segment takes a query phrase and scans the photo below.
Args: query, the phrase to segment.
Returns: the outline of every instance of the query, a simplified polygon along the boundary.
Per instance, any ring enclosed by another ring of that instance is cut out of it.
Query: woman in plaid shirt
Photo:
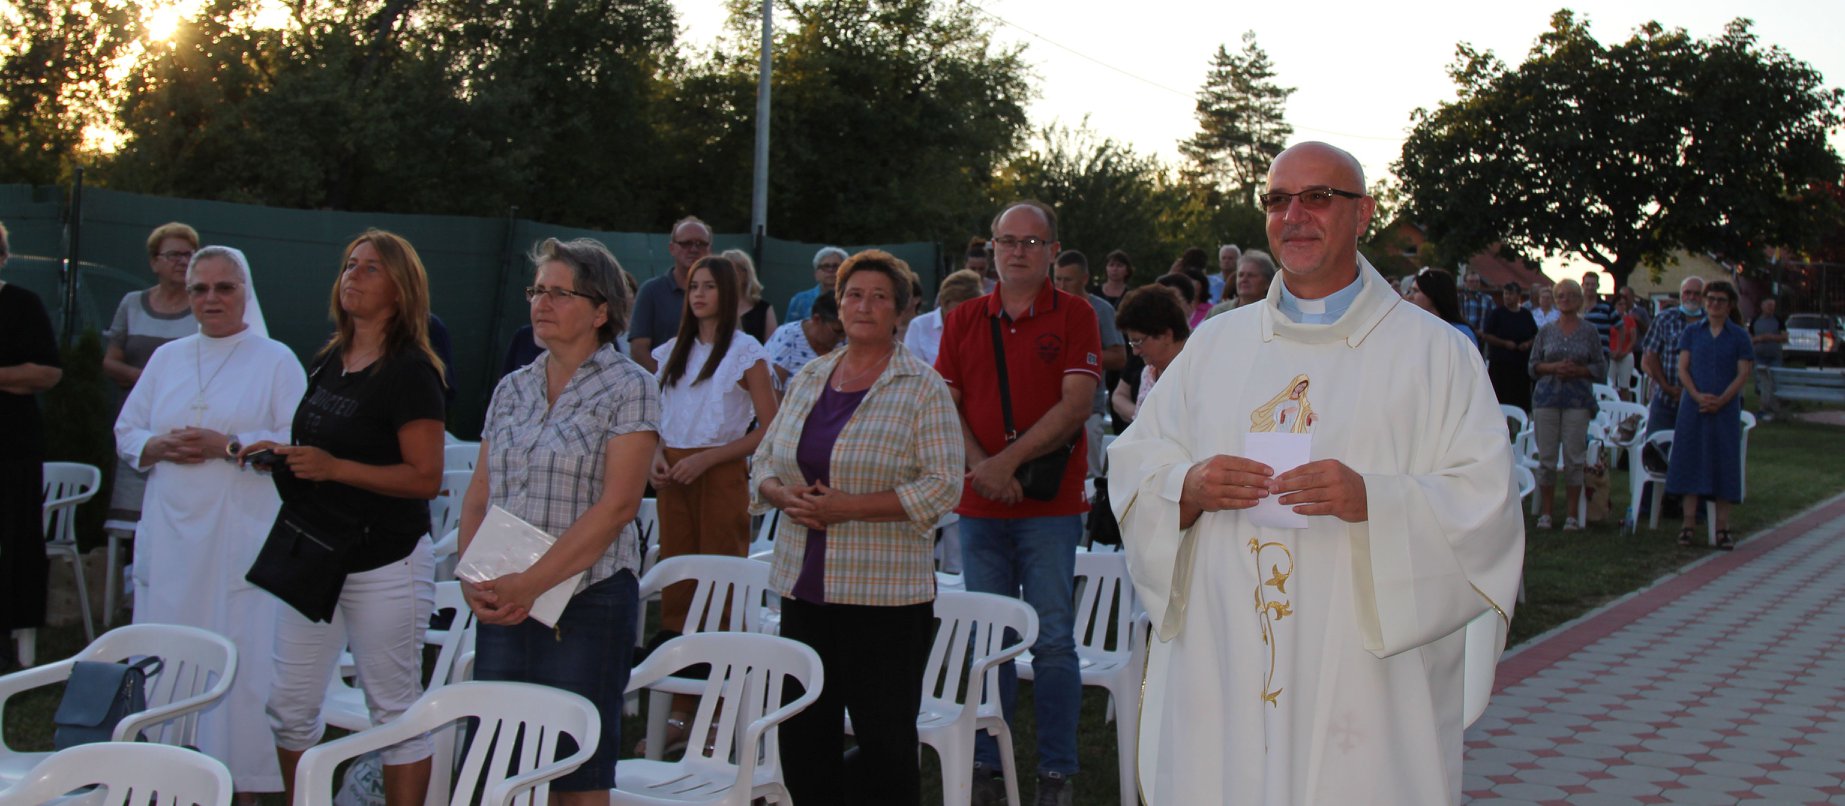
[[[780,745],[789,790],[797,802],[915,804],[920,800],[916,722],[924,670],[933,632],[933,531],[935,523],[959,501],[964,457],[960,422],[941,376],[895,341],[896,325],[914,290],[908,264],[883,251],[867,250],[847,260],[838,272],[839,308],[849,344],[814,361],[790,380],[786,399],[753,458],[752,512],[781,509],[770,585],[783,596],[781,634],[812,646],[823,660],[828,684],[815,704],[783,725]],[[843,713],[849,710],[858,744],[858,767],[849,780],[842,761]]]

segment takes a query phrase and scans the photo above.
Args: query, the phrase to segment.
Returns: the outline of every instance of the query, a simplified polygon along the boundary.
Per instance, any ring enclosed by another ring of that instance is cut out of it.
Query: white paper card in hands
[[[496,505],[491,507],[456,568],[458,578],[477,584],[529,569],[557,540],[552,536]],[[580,572],[537,597],[530,609],[529,616],[548,626],[554,626],[571,598],[585,579],[586,572]]]
[[[1269,466],[1277,477],[1309,461],[1311,450],[1311,434],[1253,432],[1245,435],[1244,452],[1246,458]],[[1308,516],[1295,513],[1291,507],[1279,503],[1280,495],[1273,494],[1259,500],[1255,507],[1247,511],[1247,515],[1255,525],[1275,528],[1298,529],[1307,528],[1309,524]]]

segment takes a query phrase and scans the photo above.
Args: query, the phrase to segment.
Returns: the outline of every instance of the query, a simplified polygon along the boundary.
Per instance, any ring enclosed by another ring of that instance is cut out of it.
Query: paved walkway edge
[[[1690,591],[1828,521],[1845,516],[1845,493],[1840,493],[1738,543],[1734,552],[1718,553],[1692,563],[1642,589],[1615,600],[1559,626],[1504,654],[1497,668],[1494,689],[1495,695],[1637,620],[1661,608]],[[1637,539],[1630,536],[1616,539]]]

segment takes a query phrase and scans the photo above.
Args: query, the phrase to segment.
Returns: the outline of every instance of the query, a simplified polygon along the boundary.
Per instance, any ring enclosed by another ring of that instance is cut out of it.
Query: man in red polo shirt
[[[1077,771],[1076,728],[1082,686],[1074,644],[1073,601],[1074,554],[1082,529],[1085,453],[1083,425],[1100,378],[1100,335],[1093,308],[1052,286],[1047,275],[1059,250],[1055,213],[1045,204],[1027,201],[1006,206],[992,224],[993,255],[1001,281],[993,293],[956,307],[946,320],[937,368],[947,382],[962,418],[969,470],[960,507],[964,578],[968,590],[1023,598],[1038,612],[1040,629],[1032,650],[1039,752],[1037,804],[1070,804],[1073,793],[1069,779]],[[1061,482],[1053,499],[1027,498],[1015,474],[1022,462],[1054,452],[1065,457]],[[997,747],[991,737],[981,733],[976,749],[974,805],[1004,801]],[[999,322],[1015,436],[1007,439],[992,322]],[[1010,721],[1016,697],[1016,678],[1011,663],[1001,669],[1002,704]]]

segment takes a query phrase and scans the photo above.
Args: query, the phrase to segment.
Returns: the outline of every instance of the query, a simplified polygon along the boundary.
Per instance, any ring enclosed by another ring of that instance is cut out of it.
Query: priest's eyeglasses
[[[582,298],[593,304],[601,302],[602,298],[596,295],[583,293],[561,288],[548,287],[540,285],[528,287],[524,289],[525,296],[528,302],[533,302],[541,295],[547,296],[553,305],[560,305],[572,298]]]
[[[1281,213],[1287,209],[1291,201],[1297,199],[1303,208],[1314,211],[1323,210],[1329,206],[1333,198],[1359,199],[1364,197],[1364,193],[1358,193],[1327,187],[1311,187],[1295,193],[1271,192],[1261,194],[1257,199],[1268,213]]]
[[[227,281],[214,284],[197,283],[187,286],[186,290],[191,297],[198,298],[204,297],[208,294],[214,292],[221,297],[228,297],[238,292],[241,284]]]

